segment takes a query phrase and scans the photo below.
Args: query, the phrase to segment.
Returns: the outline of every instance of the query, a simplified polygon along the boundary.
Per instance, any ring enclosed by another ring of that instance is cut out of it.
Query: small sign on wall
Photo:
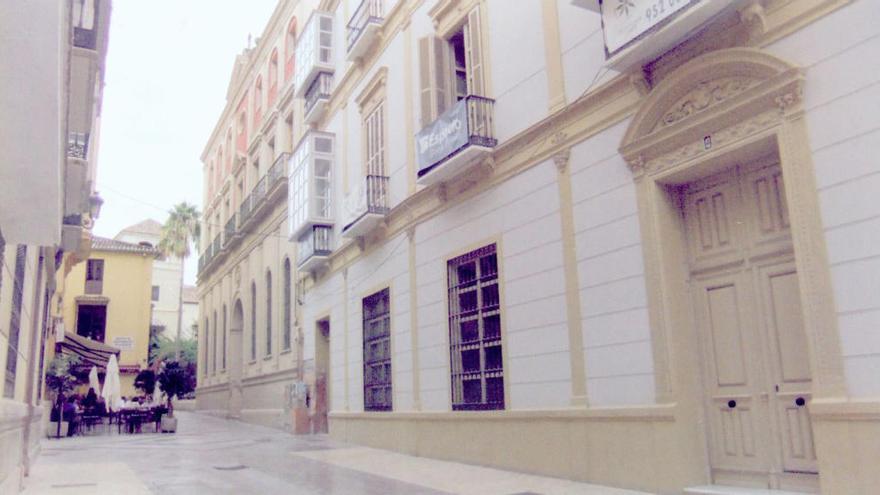
[[[116,347],[122,351],[130,351],[134,350],[135,344],[134,338],[129,336],[117,336],[112,339],[112,346]]]

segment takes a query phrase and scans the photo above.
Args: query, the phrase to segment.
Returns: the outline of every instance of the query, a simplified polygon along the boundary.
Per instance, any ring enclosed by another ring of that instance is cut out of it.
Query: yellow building
[[[62,316],[66,335],[74,334],[120,349],[119,364],[121,374],[122,396],[136,395],[133,383],[138,372],[148,366],[151,313],[151,295],[152,265],[159,252],[151,246],[134,244],[95,236],[92,241],[91,253],[87,260],[74,266],[59,285],[63,285]]]

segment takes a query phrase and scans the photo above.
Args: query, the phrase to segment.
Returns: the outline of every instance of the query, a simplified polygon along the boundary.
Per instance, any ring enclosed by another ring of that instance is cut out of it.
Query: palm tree
[[[200,234],[200,213],[195,205],[191,205],[184,201],[176,205],[169,212],[169,216],[162,228],[161,237],[158,248],[166,256],[172,256],[181,259],[181,269],[178,313],[177,340],[178,344],[176,354],[179,360],[180,350],[179,343],[181,339],[183,290],[184,283],[183,268],[185,260],[191,253],[190,248],[191,242],[197,246]]]

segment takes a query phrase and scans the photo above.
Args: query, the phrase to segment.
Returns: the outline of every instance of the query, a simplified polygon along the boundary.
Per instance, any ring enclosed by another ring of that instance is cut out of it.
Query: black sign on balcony
[[[469,142],[469,134],[467,116],[467,100],[463,99],[422,130],[416,136],[416,140],[419,171],[420,175],[434,165],[450,156]]]

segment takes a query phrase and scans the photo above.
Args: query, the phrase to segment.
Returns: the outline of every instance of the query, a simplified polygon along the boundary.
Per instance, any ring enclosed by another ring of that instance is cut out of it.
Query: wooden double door
[[[811,375],[807,343],[803,325],[800,295],[782,174],[778,163],[769,159],[735,167],[680,187],[680,197],[687,239],[690,280],[705,391],[708,449],[714,484],[818,491],[817,465],[808,406],[811,396]]]

